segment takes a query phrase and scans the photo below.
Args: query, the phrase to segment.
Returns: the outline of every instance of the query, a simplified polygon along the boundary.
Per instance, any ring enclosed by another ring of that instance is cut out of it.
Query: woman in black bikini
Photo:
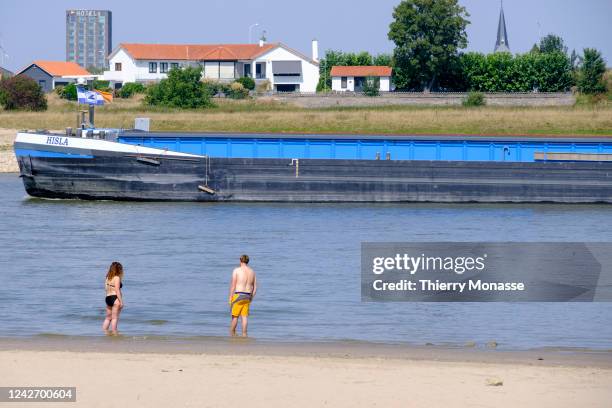
[[[111,330],[110,334],[116,335],[119,316],[124,305],[121,288],[122,288],[123,268],[120,262],[112,262],[112,263],[106,276],[105,285],[106,299],[105,297],[106,309],[106,316],[102,328],[108,335],[109,325]]]

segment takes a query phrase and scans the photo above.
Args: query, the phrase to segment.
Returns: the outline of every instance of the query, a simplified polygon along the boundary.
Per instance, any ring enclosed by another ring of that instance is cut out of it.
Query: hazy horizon
[[[387,39],[388,27],[392,19],[392,11],[400,0],[380,0],[375,7],[362,7],[371,3],[338,0],[332,3],[319,0],[311,0],[303,10],[287,7],[287,3],[280,0],[246,1],[238,6],[219,0],[210,0],[205,3],[194,0],[176,0],[169,6],[154,6],[150,3],[113,0],[57,0],[52,2],[41,0],[3,0],[0,16],[0,45],[5,50],[0,52],[0,65],[15,72],[37,59],[65,60],[65,11],[72,8],[87,9],[107,9],[113,12],[113,48],[122,42],[177,43],[248,43],[249,25],[259,23],[251,32],[254,43],[264,29],[270,42],[280,41],[309,55],[311,51],[311,39],[318,38],[321,57],[329,49],[354,52],[365,51],[375,54],[392,52],[394,44]],[[555,33],[563,38],[570,52],[575,49],[581,52],[584,47],[598,48],[610,66],[612,57],[612,26],[608,21],[612,13],[612,0],[589,0],[587,6],[578,0],[541,0],[537,1],[517,0],[505,0],[504,5],[510,48],[513,53],[527,52],[544,34]],[[459,0],[470,14],[471,24],[467,27],[469,45],[466,50],[489,53],[493,51],[496,35],[500,2],[487,0]]]

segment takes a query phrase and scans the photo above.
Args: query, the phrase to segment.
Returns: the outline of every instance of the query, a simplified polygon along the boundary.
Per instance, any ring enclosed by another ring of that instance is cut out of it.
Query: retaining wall
[[[274,100],[308,108],[315,108],[339,106],[377,106],[400,105],[445,106],[457,106],[462,104],[463,100],[467,97],[467,93],[428,93],[396,92],[384,93],[376,97],[369,97],[362,94],[345,92],[345,93],[311,94],[301,93],[273,94]],[[576,99],[574,94],[570,93],[485,93],[486,104],[490,106],[571,106],[575,104]]]

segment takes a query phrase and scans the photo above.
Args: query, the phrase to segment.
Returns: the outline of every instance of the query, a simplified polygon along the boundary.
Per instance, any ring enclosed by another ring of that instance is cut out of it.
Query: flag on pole
[[[95,91],[99,93],[101,95],[105,102],[109,103],[113,102],[113,96],[112,92],[108,92],[99,90],[96,89]]]
[[[81,87],[77,87],[77,91],[78,101],[79,104],[100,105],[104,105],[104,100],[103,96],[99,93],[95,91],[90,91],[85,89]]]

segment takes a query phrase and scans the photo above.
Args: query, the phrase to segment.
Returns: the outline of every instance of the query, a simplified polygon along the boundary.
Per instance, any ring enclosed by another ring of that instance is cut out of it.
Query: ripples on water
[[[503,347],[516,349],[549,346],[612,348],[612,303],[554,304],[537,303],[515,304],[492,303],[454,304],[412,303],[360,303],[360,245],[362,241],[607,241],[611,240],[612,206],[518,205],[449,205],[427,204],[382,205],[142,203],[95,202],[28,199],[17,175],[0,175],[0,293],[0,337],[48,334],[99,335],[104,311],[104,275],[111,260],[121,260],[126,270],[124,293],[126,304],[120,327],[124,334],[135,336],[224,336],[228,328],[228,279],[240,253],[248,253],[259,276],[261,289],[253,306],[251,336],[273,340],[336,340],[341,339],[412,343],[457,344],[495,340]]]

